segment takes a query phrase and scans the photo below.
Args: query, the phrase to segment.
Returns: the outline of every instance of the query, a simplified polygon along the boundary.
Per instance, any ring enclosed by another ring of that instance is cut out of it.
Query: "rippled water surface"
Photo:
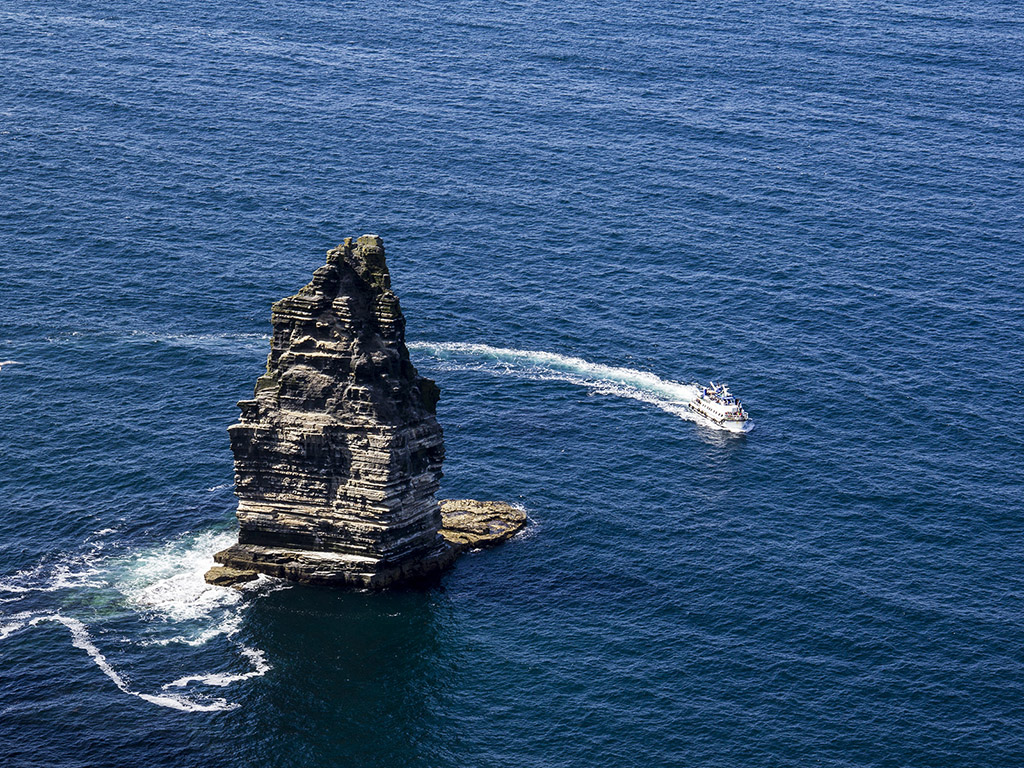
[[[1020,766],[1024,760],[1024,446],[1019,429],[1024,373],[1024,17],[1017,3],[567,3],[69,2],[6,0],[0,21],[0,765],[48,766]],[[337,241],[369,231],[384,237],[416,364],[443,386],[439,414],[446,433],[445,496],[506,499],[527,508],[529,531],[498,550],[468,555],[434,589],[346,595],[263,580],[243,593],[203,585],[210,555],[233,537],[232,463],[225,430],[264,364],[271,302],[296,291]],[[758,425],[748,436],[727,435],[690,420],[691,382],[728,381]]]

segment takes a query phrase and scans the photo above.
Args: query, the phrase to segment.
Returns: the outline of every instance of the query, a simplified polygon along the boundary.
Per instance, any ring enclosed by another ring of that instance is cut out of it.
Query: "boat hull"
[[[749,432],[754,428],[754,424],[749,418],[745,420],[718,419],[701,409],[693,403],[690,403],[688,407],[694,413],[701,417],[701,421],[709,426],[726,431],[737,433],[744,433]]]
[[[729,421],[718,424],[715,425],[724,430],[736,433],[743,433],[750,432],[754,427],[754,423],[748,419],[744,421]]]

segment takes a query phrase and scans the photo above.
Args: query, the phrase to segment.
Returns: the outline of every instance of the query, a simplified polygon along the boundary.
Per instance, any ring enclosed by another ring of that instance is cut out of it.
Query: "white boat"
[[[710,386],[697,385],[699,392],[698,396],[688,404],[690,409],[719,428],[735,432],[749,432],[753,427],[753,423],[737,398],[733,396],[725,385],[711,382]]]

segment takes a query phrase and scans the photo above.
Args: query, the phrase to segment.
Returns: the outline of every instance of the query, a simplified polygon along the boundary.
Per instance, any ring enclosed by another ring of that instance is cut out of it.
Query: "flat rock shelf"
[[[466,500],[441,500],[442,524],[441,535],[449,544],[460,552],[493,546],[506,541],[524,528],[527,521],[526,512],[521,508],[502,502]]]

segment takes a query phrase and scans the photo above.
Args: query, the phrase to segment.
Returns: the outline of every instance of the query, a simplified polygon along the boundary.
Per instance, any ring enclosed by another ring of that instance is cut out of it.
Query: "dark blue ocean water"
[[[0,6],[0,363],[0,426],[0,764],[14,768],[62,766],[1019,766],[1024,764],[1024,445],[1020,434],[1024,362],[1024,17],[1019,4],[994,2],[562,3],[69,2],[6,0]],[[465,557],[437,588],[383,594],[346,594],[266,583],[247,596],[202,585],[210,554],[233,537],[232,463],[225,430],[264,365],[271,301],[295,292],[334,244],[367,231],[383,236],[420,371],[439,380],[448,450],[444,495],[512,500],[530,511],[530,531],[499,549]],[[684,382],[729,382],[758,424],[749,436],[727,436],[686,419]]]

